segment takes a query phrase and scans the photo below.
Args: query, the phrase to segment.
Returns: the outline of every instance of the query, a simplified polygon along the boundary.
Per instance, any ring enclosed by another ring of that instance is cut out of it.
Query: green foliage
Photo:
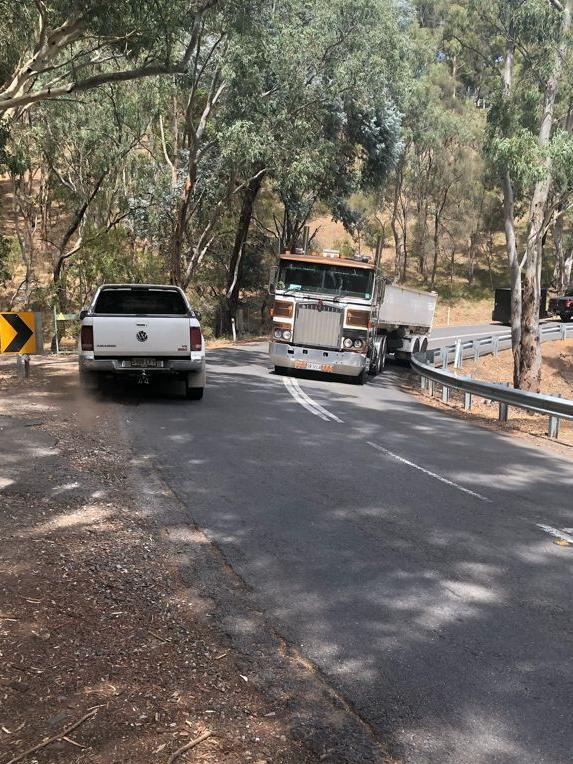
[[[8,282],[12,275],[11,260],[11,248],[9,240],[4,236],[0,234],[0,285],[4,285]]]

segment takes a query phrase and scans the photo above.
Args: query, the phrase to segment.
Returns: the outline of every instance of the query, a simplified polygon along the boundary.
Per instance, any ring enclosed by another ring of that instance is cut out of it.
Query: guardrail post
[[[499,337],[495,334],[492,339],[492,352],[495,357],[499,354]]]
[[[17,373],[18,377],[26,379],[29,379],[30,375],[30,354],[18,354],[16,357]]]
[[[560,416],[550,415],[549,417],[548,438],[557,440],[559,436]],[[563,396],[559,393],[554,396],[560,398]]]
[[[456,341],[454,363],[454,369],[461,369],[463,365],[463,351],[462,340],[458,338]]]
[[[428,383],[428,389],[430,397],[433,397],[434,393],[434,382],[433,380],[429,380]]]
[[[450,389],[447,385],[443,385],[442,390],[442,400],[444,403],[448,403],[450,399]]]
[[[472,407],[472,394],[467,392],[464,392],[464,409],[469,411]]]
[[[449,356],[449,352],[447,347],[443,347],[445,348],[441,348],[441,365],[443,369],[447,369]]]
[[[473,341],[474,361],[476,362],[479,360],[480,356],[480,342],[479,340],[475,340]]]
[[[427,379],[423,376],[420,377],[420,382],[421,390],[424,391],[425,391],[427,386],[426,383]]]
[[[498,421],[503,422],[508,422],[509,405],[507,403],[499,401]],[[505,383],[505,387],[509,387],[509,383]]]
[[[560,339],[564,341],[567,337],[567,325],[562,323],[561,325],[560,323]]]
[[[509,408],[508,404],[503,402],[499,402],[499,407],[498,420],[501,422],[508,422],[508,412]]]

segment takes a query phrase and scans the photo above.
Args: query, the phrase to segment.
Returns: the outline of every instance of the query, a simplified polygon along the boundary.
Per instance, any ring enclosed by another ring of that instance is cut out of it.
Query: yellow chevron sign
[[[30,311],[24,311],[22,312],[0,312],[0,353],[7,354],[13,353],[30,354],[40,352],[41,344],[38,340],[37,335],[37,325],[35,313]]]

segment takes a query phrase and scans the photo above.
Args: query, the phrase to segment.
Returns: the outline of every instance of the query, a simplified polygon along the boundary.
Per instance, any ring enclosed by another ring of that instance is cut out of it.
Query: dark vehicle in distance
[[[504,324],[511,325],[511,290],[508,288],[495,288],[494,307],[492,315],[492,320]],[[546,318],[550,315],[547,309],[547,289],[541,289],[540,304],[540,309],[539,318]]]
[[[572,320],[573,316],[573,290],[570,290],[570,294],[562,296],[551,298],[549,302],[549,312],[554,315],[558,315],[563,322],[568,322]]]

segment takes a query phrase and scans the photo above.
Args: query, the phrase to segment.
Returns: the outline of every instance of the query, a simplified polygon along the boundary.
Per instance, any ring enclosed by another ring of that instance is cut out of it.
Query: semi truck
[[[381,270],[379,253],[375,259],[364,257],[344,258],[336,250],[327,250],[321,253],[308,253],[306,247],[300,251],[283,253],[271,273],[269,290],[274,297],[269,355],[277,373],[292,369],[308,370],[352,377],[357,384],[364,384],[368,375],[375,376],[383,370],[388,354],[407,359],[413,353],[426,350],[437,299],[437,294],[390,283]]]

